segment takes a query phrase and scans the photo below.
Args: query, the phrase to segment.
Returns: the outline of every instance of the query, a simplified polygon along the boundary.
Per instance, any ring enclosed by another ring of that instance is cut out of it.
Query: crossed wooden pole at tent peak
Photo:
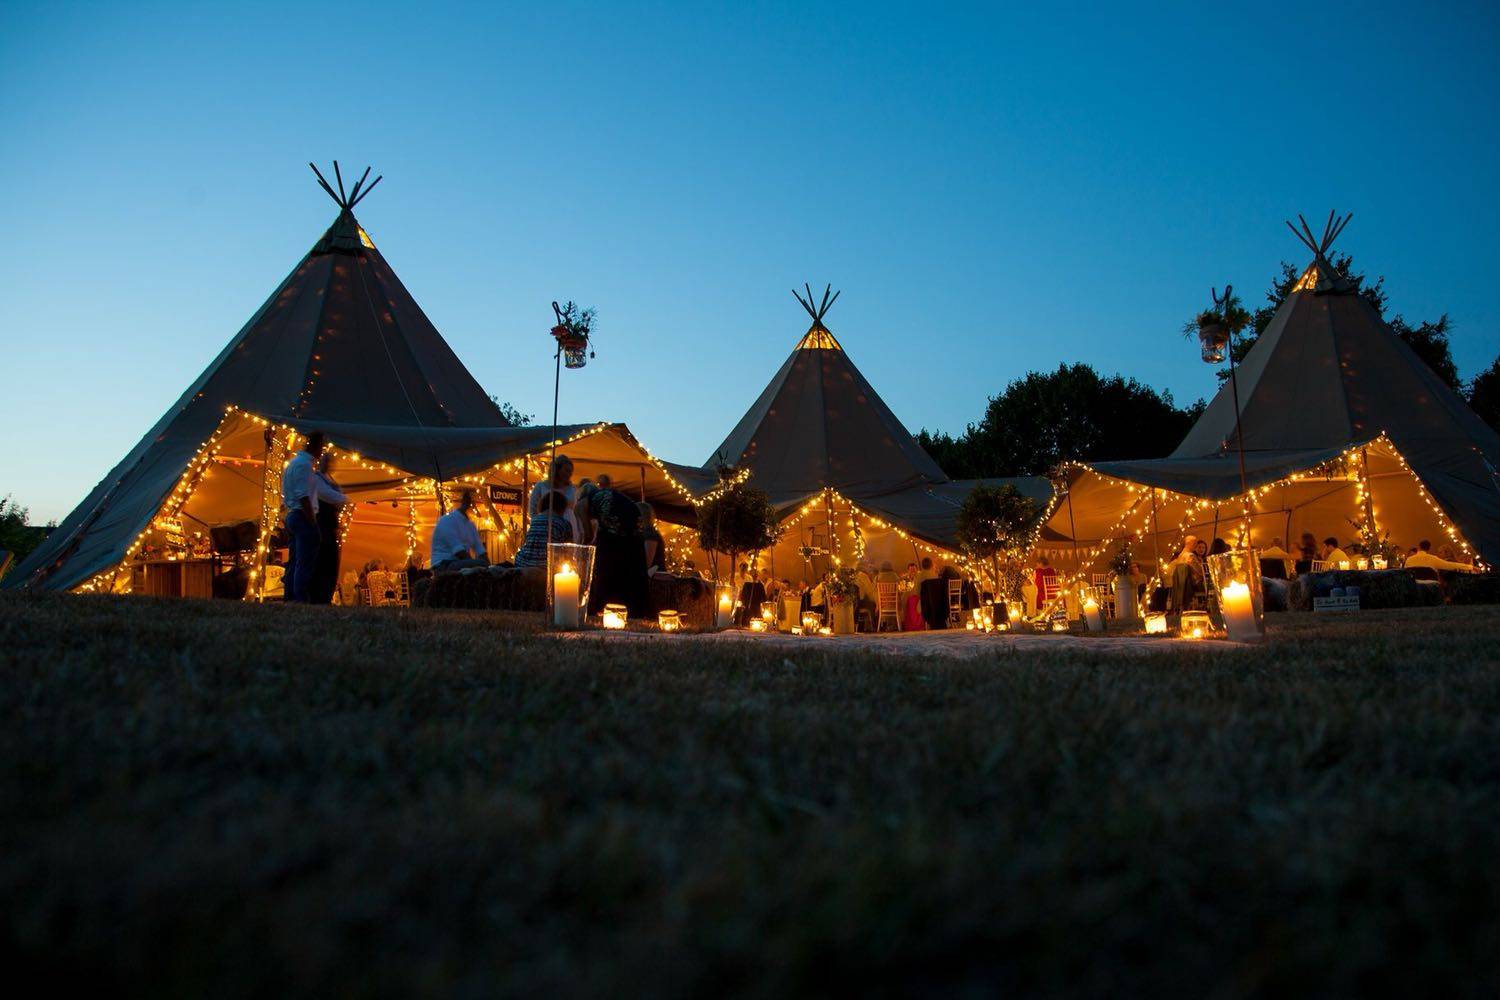
[[[316,165],[311,162],[308,164],[316,176],[319,183],[334,201],[345,211],[351,211],[384,177],[379,174],[375,180],[361,190],[371,170],[371,166],[367,166],[363,174],[346,196],[338,161],[334,159],[333,166],[338,188],[337,194]]]

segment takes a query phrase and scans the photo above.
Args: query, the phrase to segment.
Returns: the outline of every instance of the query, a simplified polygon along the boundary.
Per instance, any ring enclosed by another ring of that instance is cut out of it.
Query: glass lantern
[[[550,569],[546,583],[546,602],[547,620],[557,627],[567,629],[578,629],[583,625],[588,605],[595,551],[594,546],[569,543],[549,543]]]
[[[1241,643],[1259,643],[1265,640],[1263,589],[1258,549],[1241,549],[1208,556],[1208,567],[1219,595],[1219,604],[1228,640]]]
[[[1216,320],[1211,322],[1200,322],[1198,330],[1202,359],[1205,363],[1218,364],[1225,360],[1225,350],[1229,343],[1228,329],[1220,322]]]

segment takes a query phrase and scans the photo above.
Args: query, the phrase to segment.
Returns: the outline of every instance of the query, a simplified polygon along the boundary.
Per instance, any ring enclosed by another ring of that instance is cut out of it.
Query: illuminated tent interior
[[[807,297],[794,293],[813,322],[782,366],[708,462],[709,467],[725,464],[750,472],[749,484],[768,493],[781,518],[782,538],[761,561],[778,577],[809,580],[826,572],[831,565],[850,565],[857,560],[890,561],[899,568],[927,554],[942,560],[957,559],[956,519],[959,507],[976,482],[951,482],[868,383],[823,321],[838,295],[827,288],[820,302],[807,287]],[[1044,506],[1052,496],[1051,484],[1039,476],[991,482],[1009,482]]]
[[[358,498],[344,566],[348,569],[367,551],[400,563],[413,508],[423,544],[438,506],[430,483],[477,475],[487,484],[516,484],[538,474],[551,429],[513,428],[430,322],[352,213],[381,178],[365,187],[368,171],[347,191],[335,163],[336,192],[320,172],[317,180],[340,207],[336,219],[280,285],[161,419],[20,567],[4,579],[4,586],[59,590],[128,586],[118,568],[165,533],[190,542],[194,533],[227,521],[263,519],[262,473],[268,452],[264,428],[254,421],[267,418],[283,427],[270,451],[273,462],[283,460],[288,428],[324,430],[345,454],[356,451],[391,469],[334,468],[334,473]],[[706,477],[655,461],[621,425],[559,428],[583,476],[609,470],[625,489],[643,492],[667,519],[688,517],[685,482],[711,487]]]
[[[1404,551],[1425,538],[1492,565],[1500,560],[1500,439],[1384,322],[1358,289],[1329,263],[1327,250],[1349,220],[1331,215],[1320,240],[1304,225],[1299,236],[1315,256],[1246,356],[1237,373],[1248,492],[1241,490],[1232,388],[1226,383],[1171,457],[1159,460],[1076,465],[1069,469],[1069,494],[1044,527],[1041,549],[1078,569],[1099,572],[1125,536],[1137,538],[1136,557],[1148,565],[1158,552],[1169,558],[1184,532],[1234,541],[1249,507],[1252,545],[1266,546],[1277,536],[1289,544],[1306,531],[1347,541],[1384,536]],[[1152,496],[1156,504],[1154,528],[1149,526]]]

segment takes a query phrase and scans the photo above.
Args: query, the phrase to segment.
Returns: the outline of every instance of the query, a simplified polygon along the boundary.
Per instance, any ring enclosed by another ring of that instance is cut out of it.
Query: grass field
[[[1,949],[14,981],[30,973],[151,995],[552,995],[1089,993],[1239,996],[1282,993],[1484,995],[1500,993],[1500,608],[1283,617],[1267,647],[1231,657],[1190,651],[1132,659],[1043,651],[976,661],[893,659],[695,645],[562,643],[534,632],[530,619],[463,612],[383,612],[6,595],[0,599]]]

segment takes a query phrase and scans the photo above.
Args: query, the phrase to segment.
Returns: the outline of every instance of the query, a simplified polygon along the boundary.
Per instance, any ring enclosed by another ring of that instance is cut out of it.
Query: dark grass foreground
[[[37,972],[154,995],[612,994],[968,993],[1269,995],[1283,992],[1495,995],[1500,981],[1500,609],[1376,612],[1331,622],[1306,615],[1280,622],[1272,646],[1233,657],[1195,652],[1134,659],[1039,653],[979,663],[785,655],[751,645],[565,644],[530,634],[528,620],[462,612],[353,612],[129,599],[0,599],[2,962],[13,982]]]

